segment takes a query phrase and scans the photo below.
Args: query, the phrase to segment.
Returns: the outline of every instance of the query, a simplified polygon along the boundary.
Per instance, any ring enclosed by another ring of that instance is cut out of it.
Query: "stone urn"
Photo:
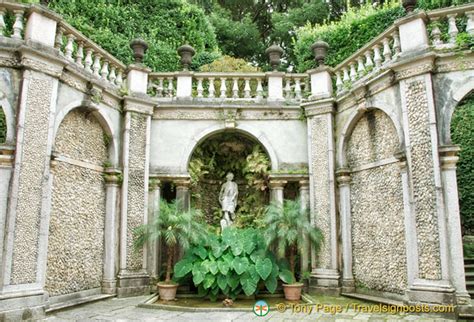
[[[416,7],[417,3],[417,0],[402,0],[402,5],[407,13],[409,13],[413,12]]]
[[[134,59],[135,59],[135,63],[142,63],[145,53],[148,48],[148,44],[142,39],[138,38],[133,40],[130,43],[130,47],[133,51]]]
[[[275,72],[280,64],[281,57],[284,52],[282,48],[276,44],[273,44],[273,45],[266,49],[265,53],[268,55],[270,64],[273,70]]]
[[[324,66],[325,59],[327,54],[327,51],[329,47],[328,43],[325,42],[320,40],[312,44],[311,49],[314,55],[315,60],[318,64],[320,66]]]
[[[171,284],[160,282],[157,285],[159,293],[159,299],[166,301],[171,301],[175,300],[176,296],[176,294],[179,284]]]
[[[301,298],[302,289],[304,285],[303,283],[295,283],[291,284],[283,284],[283,288],[286,300],[295,301],[299,301]]]
[[[181,57],[180,62],[182,65],[184,70],[188,70],[192,62],[192,57],[194,56],[195,52],[194,48],[191,46],[186,44],[181,46],[177,49],[178,54]]]

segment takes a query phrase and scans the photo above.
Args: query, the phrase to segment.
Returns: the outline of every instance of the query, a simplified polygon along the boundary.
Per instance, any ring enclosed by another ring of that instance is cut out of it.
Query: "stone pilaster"
[[[116,276],[118,271],[116,254],[118,254],[118,242],[119,204],[120,176],[119,178],[120,172],[116,169],[106,169],[104,174],[106,191],[106,204],[105,227],[105,232],[104,261],[104,269],[102,285],[102,292],[108,294],[115,294],[117,281]]]
[[[147,258],[147,247],[137,250],[133,248],[134,237],[133,232],[138,226],[148,222],[148,184],[151,116],[154,105],[147,100],[129,96],[124,99],[125,116],[123,138],[123,175],[120,232],[120,267],[117,292],[117,296],[126,296],[142,294],[149,291],[149,279],[146,266]]]
[[[8,198],[13,168],[14,156],[15,150],[14,146],[1,145],[0,148],[0,249],[3,249],[6,228],[5,223],[6,225]],[[0,252],[0,263],[4,262],[3,261],[3,252]]]
[[[310,289],[337,295],[340,291],[337,258],[337,240],[336,217],[335,184],[334,175],[335,171],[333,115],[334,110],[332,97],[302,104],[307,117],[309,169],[310,177],[310,204],[311,222],[322,230],[324,241],[317,255],[313,248],[311,256],[312,276],[310,284]]]
[[[342,254],[343,258],[342,267],[342,290],[346,293],[350,293],[355,291],[355,283],[352,270],[352,243],[351,220],[350,186],[351,179],[349,169],[339,169],[336,173],[339,191],[339,207],[342,242]]]
[[[461,225],[459,206],[459,202],[456,172],[456,166],[458,159],[457,153],[461,149],[457,146],[441,146],[439,149],[441,164],[441,171],[447,224],[449,259],[449,267],[450,279],[456,291],[456,302],[460,305],[466,305],[470,304],[470,297],[466,289],[462,242]]]
[[[270,201],[276,203],[283,204],[284,196],[284,188],[287,183],[287,180],[271,179],[269,183],[270,191]]]
[[[150,277],[152,286],[158,281],[160,274],[160,267],[161,265],[160,260],[161,256],[160,251],[160,240],[150,241],[148,248],[147,269]],[[153,223],[159,215],[160,208],[161,188],[161,183],[159,179],[154,178],[150,178],[149,185],[149,199],[148,197],[149,205],[149,210],[148,223]]]
[[[410,302],[449,303],[454,303],[454,290],[449,279],[449,255],[447,229],[446,225],[447,221],[443,197],[438,149],[437,123],[435,109],[431,75],[430,71],[433,65],[432,57],[428,57],[423,60],[409,65],[396,66],[395,75],[400,81],[401,103],[404,135],[409,178],[410,194],[410,209],[415,219],[417,243],[417,265],[413,283],[409,286],[408,297]]]
[[[179,205],[183,207],[183,210],[189,210],[190,208],[191,203],[190,188],[191,181],[188,179],[178,179],[180,180],[175,180],[174,183],[176,187],[176,199],[181,204]]]
[[[309,180],[300,180],[299,183],[299,198],[301,205],[300,205],[302,209],[307,210],[309,209],[310,203],[310,201]],[[310,271],[310,255],[309,251],[310,247],[308,238],[305,236],[306,249],[308,249],[308,252],[303,252],[301,255],[301,271],[303,272]]]

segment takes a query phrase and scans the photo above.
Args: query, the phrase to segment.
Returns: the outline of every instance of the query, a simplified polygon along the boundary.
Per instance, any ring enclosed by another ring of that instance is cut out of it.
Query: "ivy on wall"
[[[459,200],[462,224],[463,234],[469,235],[474,234],[474,162],[474,94],[471,94],[461,102],[454,112],[451,123],[451,138],[453,143],[458,145],[462,148],[459,154],[459,160],[457,164],[457,175]]]
[[[3,110],[0,105],[0,144],[3,143],[5,143],[6,139],[7,129],[6,118]]]

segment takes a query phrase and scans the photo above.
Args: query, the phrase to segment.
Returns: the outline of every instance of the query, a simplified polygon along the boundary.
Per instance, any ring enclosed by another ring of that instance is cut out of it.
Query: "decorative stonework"
[[[57,161],[53,171],[53,191],[49,230],[46,282],[45,287],[50,296],[60,295],[100,287],[103,273],[105,202],[105,194],[104,179],[102,173],[91,169]],[[104,133],[98,121],[90,114],[86,114],[76,109],[69,113],[60,125],[55,143],[55,151],[60,154],[68,156],[82,162],[90,162],[100,165],[107,160],[107,150],[104,140]]]
[[[129,159],[128,201],[127,224],[127,269],[132,270],[141,270],[143,261],[143,252],[134,250],[133,245],[134,237],[133,230],[143,223],[145,208],[144,199],[145,201],[145,186],[146,146],[147,120],[147,115],[135,113],[131,112],[130,136]]]
[[[11,284],[33,283],[36,279],[36,261],[38,254],[39,223],[42,204],[42,187],[48,140],[50,104],[50,96],[53,90],[54,79],[32,72],[26,72],[28,76],[27,91],[27,96],[23,137],[22,155],[22,160],[28,160],[28,162],[23,162],[19,172],[19,176],[16,211],[11,280]]]
[[[352,173],[350,189],[353,272],[357,286],[385,292],[403,293],[407,284],[404,215],[401,177],[398,165],[392,163]],[[346,152],[349,167],[359,166],[388,158],[398,149],[398,139],[396,131],[389,117],[379,110],[366,112],[356,125],[349,139]]]
[[[154,112],[153,119],[164,120],[224,120],[226,116],[221,108],[216,108],[215,109],[197,110],[190,109],[186,110],[181,109],[171,110],[163,110],[159,109]],[[235,120],[297,120],[301,118],[301,114],[300,111],[283,111],[280,109],[273,109],[269,108],[268,110],[246,110],[238,111],[235,115]]]
[[[435,188],[430,129],[428,109],[428,103],[426,95],[426,86],[424,81],[414,81],[407,84],[406,91],[406,101],[408,113],[408,123],[410,139],[410,166],[412,182],[414,205],[414,209],[416,216],[416,224],[418,244],[419,262],[419,274],[420,278],[429,279],[437,279],[441,278],[441,270],[439,246],[438,223],[436,205],[436,193]]]

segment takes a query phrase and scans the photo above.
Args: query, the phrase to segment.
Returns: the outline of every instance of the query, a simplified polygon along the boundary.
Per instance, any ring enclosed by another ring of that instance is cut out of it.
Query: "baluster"
[[[373,49],[374,51],[374,58],[375,66],[376,68],[380,68],[382,63],[382,59],[380,51],[380,47],[379,45],[375,45]]]
[[[169,97],[173,97],[174,87],[173,81],[173,77],[169,77],[167,78],[168,82],[168,95]]]
[[[287,100],[291,98],[291,80],[288,76],[285,80],[285,86],[284,90],[285,94],[285,97]]]
[[[439,46],[443,44],[443,42],[441,39],[441,32],[439,28],[438,18],[433,18],[432,23],[433,28],[432,29],[431,34],[432,40],[432,44],[435,46]]]
[[[73,43],[74,45],[75,36],[72,34],[68,34],[67,37],[67,43],[65,49],[65,55],[67,60],[73,61],[72,55],[73,53],[74,47]]]
[[[357,74],[356,71],[355,64],[353,61],[351,64],[350,62],[350,78],[353,83],[357,78]]]
[[[82,63],[84,56],[84,43],[81,41],[79,41],[78,44],[78,46],[76,54],[76,64],[77,64],[82,67],[84,67],[83,62]]]
[[[63,37],[64,31],[66,30],[62,27],[60,25],[57,29],[57,31],[55,39],[55,43],[54,47],[61,53],[62,53]]]
[[[163,83],[164,79],[161,77],[159,78],[158,79],[158,84],[156,92],[156,97],[163,97],[163,93],[164,87]]]
[[[363,58],[364,57],[360,56],[357,58],[358,66],[357,71],[359,78],[363,77],[365,72],[365,68],[363,62]]]
[[[116,74],[116,66],[112,65],[111,68],[111,73],[110,71],[109,79],[110,83],[114,84],[115,86]]]
[[[336,73],[336,84],[337,90],[338,92],[342,91],[343,86],[343,82],[341,77],[341,73],[342,72],[338,71]]]
[[[469,35],[474,36],[474,11],[468,11],[470,12],[466,12],[467,20],[467,22],[466,31]]]
[[[201,78],[197,78],[198,83],[197,88],[197,97],[199,98],[203,98],[203,78],[199,77]]]
[[[298,78],[296,78],[295,81],[295,90],[294,88],[295,94],[295,98],[296,100],[300,100],[302,96],[301,93],[301,80]]]
[[[116,81],[115,81],[117,86],[121,87],[121,86],[123,82],[123,73],[122,69],[118,69],[118,71]]]
[[[244,98],[250,98],[251,96],[251,95],[250,78],[245,78],[244,81],[245,81],[244,92]]]
[[[209,80],[209,92],[208,97],[210,98],[214,98],[215,96],[215,90],[214,81],[214,77],[210,77]]]
[[[226,98],[226,93],[227,89],[226,84],[226,78],[222,78],[221,76],[220,81],[221,79],[220,91],[221,95],[220,93],[220,98]]]
[[[343,82],[347,82],[350,81],[349,72],[347,67],[343,67]]]
[[[107,77],[109,73],[109,68],[108,70],[109,62],[106,60],[105,60],[102,66],[101,73],[101,77],[103,80],[107,80]]]
[[[233,93],[233,98],[239,98],[238,87],[238,78],[233,78],[233,85],[232,89]]]
[[[456,38],[458,33],[458,29],[456,25],[456,14],[451,14],[447,16],[448,18],[448,33],[450,37],[449,42],[451,44],[455,44],[456,42]]]
[[[96,53],[94,55],[94,62],[92,67],[93,71],[93,74],[98,77],[100,77],[100,73],[99,73],[101,65],[100,64],[101,55]]]
[[[383,49],[384,63],[388,62],[391,60],[392,54],[390,47],[389,40],[388,38],[384,38],[383,41]]]
[[[23,30],[24,25],[23,24],[23,15],[24,11],[22,10],[14,10],[15,17],[15,21],[13,25],[13,33],[12,38],[17,39],[22,39],[22,35],[21,34]]]
[[[371,70],[373,68],[374,64],[372,60],[371,54],[370,50],[364,53],[366,61],[365,62],[365,66],[367,70]]]
[[[257,97],[255,98],[259,99],[263,99],[263,91],[262,80],[263,79],[259,78],[257,80],[257,90],[256,88]]]
[[[92,73],[92,71],[91,67],[93,62],[92,55],[92,49],[88,48],[86,50],[85,66],[85,70],[91,73]]]
[[[399,34],[398,29],[397,29],[392,33],[393,40],[394,40],[393,46],[394,52],[394,56],[391,58],[394,58],[400,55],[401,51],[401,48]]]
[[[6,34],[4,32],[6,25],[4,20],[4,16],[6,13],[6,9],[4,8],[0,8],[0,37],[2,37]]]

